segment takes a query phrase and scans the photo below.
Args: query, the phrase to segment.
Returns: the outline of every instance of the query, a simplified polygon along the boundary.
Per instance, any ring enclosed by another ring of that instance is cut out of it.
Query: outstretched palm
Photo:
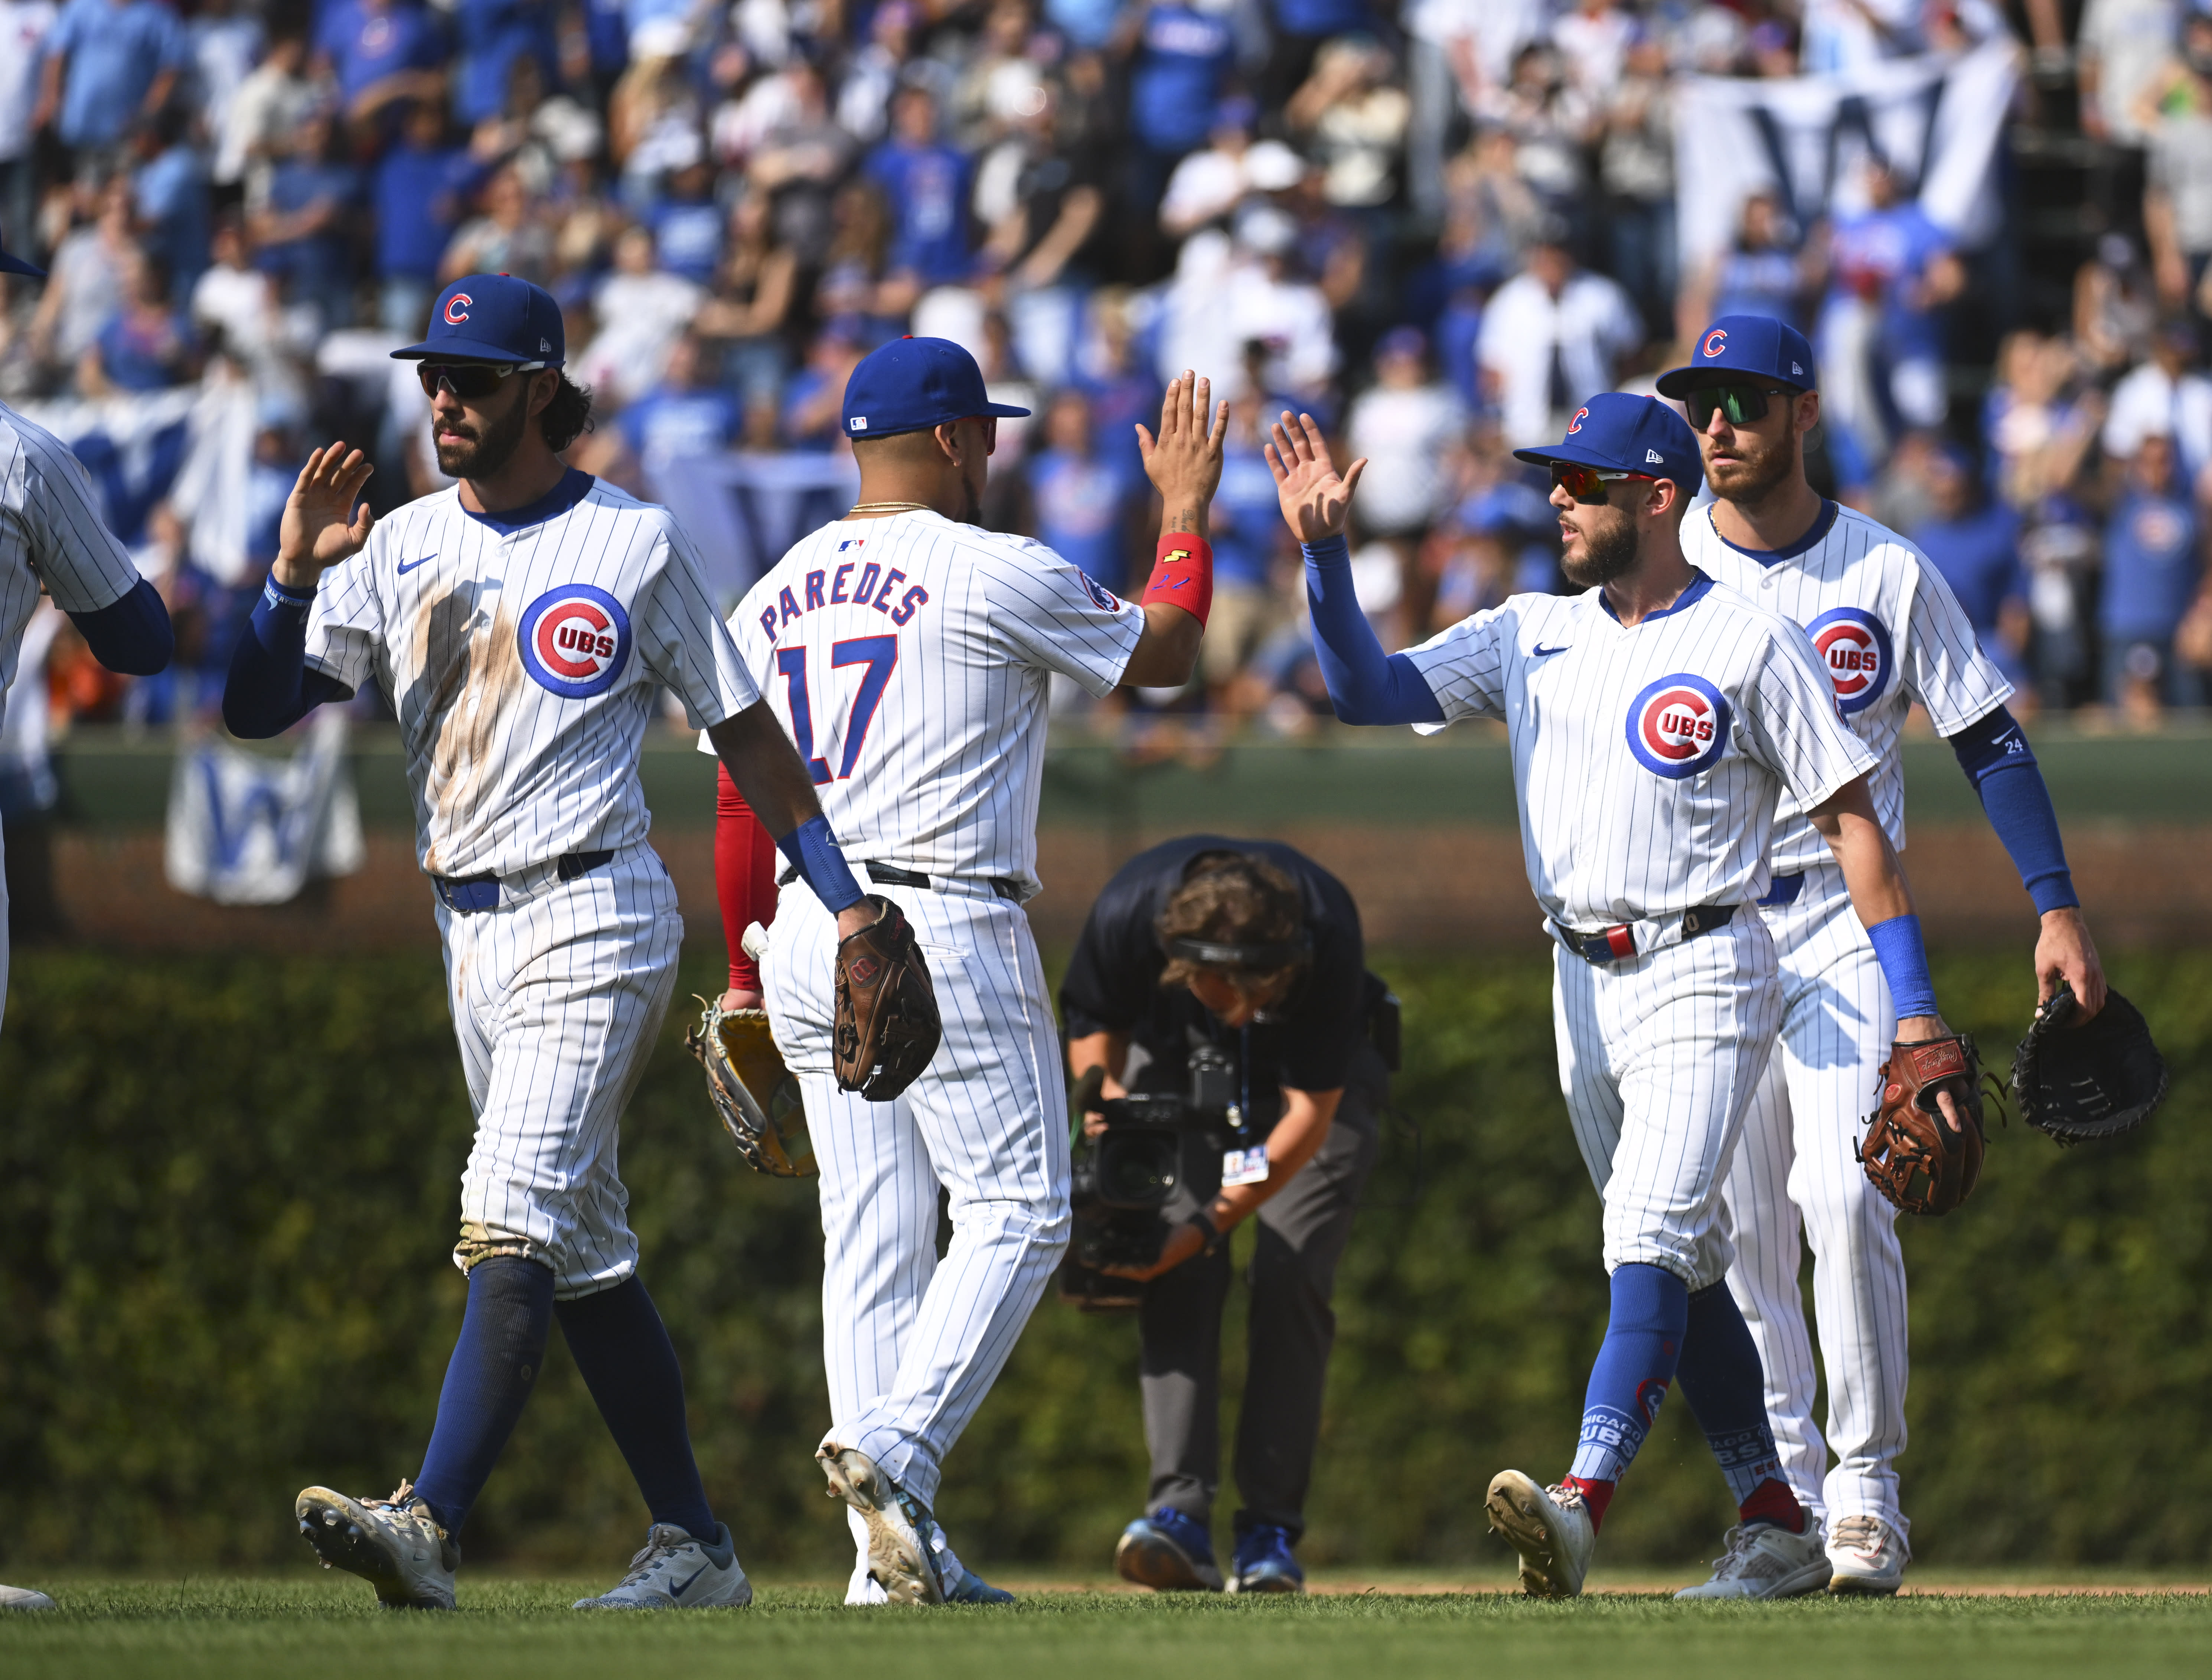
[[[309,584],[316,574],[357,553],[366,542],[375,521],[366,502],[357,503],[358,494],[374,468],[359,449],[348,453],[343,440],[312,453],[287,501],[280,525],[279,569]]]
[[[1278,487],[1279,505],[1288,525],[1302,543],[1314,544],[1341,534],[1346,527],[1349,506],[1367,462],[1364,457],[1352,462],[1347,472],[1340,476],[1332,464],[1318,424],[1310,415],[1293,416],[1286,411],[1271,429],[1272,439],[1263,451]]]

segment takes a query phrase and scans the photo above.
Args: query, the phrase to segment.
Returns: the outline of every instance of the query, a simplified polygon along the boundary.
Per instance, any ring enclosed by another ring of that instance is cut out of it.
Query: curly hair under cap
[[[559,386],[551,401],[538,417],[544,441],[557,454],[566,451],[579,437],[592,429],[592,391],[574,382],[563,370],[559,372]]]
[[[1156,932],[1164,947],[1176,940],[1198,940],[1231,945],[1286,945],[1299,941],[1307,927],[1301,889],[1283,870],[1260,855],[1236,853],[1201,854],[1156,922]],[[1247,995],[1268,992],[1306,966],[1310,953],[1266,971],[1218,967],[1172,956],[1161,977],[1162,986],[1182,985],[1200,971],[1221,973]]]

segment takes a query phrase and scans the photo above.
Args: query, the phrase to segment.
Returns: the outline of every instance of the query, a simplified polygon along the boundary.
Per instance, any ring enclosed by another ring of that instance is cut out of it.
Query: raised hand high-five
[[[1262,449],[1278,486],[1279,506],[1288,526],[1302,544],[1315,544],[1344,534],[1350,505],[1368,460],[1360,457],[1340,477],[1330,460],[1320,427],[1310,414],[1293,416],[1286,410],[1271,429],[1272,440]]]
[[[280,525],[279,552],[272,571],[278,583],[291,588],[313,589],[323,569],[342,563],[363,548],[375,521],[368,504],[356,500],[374,467],[358,448],[348,454],[343,440],[313,452],[286,502]]]
[[[1229,404],[1212,405],[1210,380],[1187,370],[1172,380],[1164,398],[1158,438],[1139,423],[1135,428],[1139,448],[1147,474],[1163,498],[1162,534],[1184,533],[1206,537],[1209,506],[1222,475]]]

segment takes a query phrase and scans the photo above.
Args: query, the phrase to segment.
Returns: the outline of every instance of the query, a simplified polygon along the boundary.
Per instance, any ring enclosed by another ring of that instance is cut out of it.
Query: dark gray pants
[[[1244,1507],[1235,1517],[1238,1533],[1256,1524],[1279,1525],[1298,1538],[1320,1423],[1323,1386],[1335,1328],[1330,1298],[1356,1207],[1377,1154],[1377,1109],[1387,1096],[1387,1074],[1371,1052],[1364,1052],[1320,1151],[1256,1215],[1257,1243],[1249,1272],[1248,1371],[1237,1437],[1235,1476]],[[1152,1473],[1148,1510],[1164,1505],[1207,1524],[1220,1478],[1220,1324],[1232,1274],[1227,1244],[1213,1255],[1199,1257],[1146,1284],[1139,1313],[1141,1390]],[[1194,1141],[1185,1151],[1185,1186],[1164,1209],[1171,1222],[1183,1221],[1218,1188],[1219,1156]]]

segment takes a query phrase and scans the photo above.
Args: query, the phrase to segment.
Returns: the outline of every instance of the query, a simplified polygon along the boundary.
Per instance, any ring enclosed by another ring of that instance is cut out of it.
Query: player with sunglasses
[[[1775,878],[1759,908],[1778,950],[1787,1005],[1779,1040],[1748,1117],[1725,1190],[1737,1255],[1728,1280],[1757,1341],[1768,1379],[1771,1421],[1793,1488],[1826,1526],[1826,1578],[1811,1568],[1786,1591],[1893,1593],[1910,1554],[1894,1462],[1905,1444],[1906,1287],[1893,1210],[1860,1169],[1855,1147],[1876,1099],[1895,1020],[1921,1006],[1894,990],[1815,829],[1791,806],[1771,858]],[[1691,364],[1665,372],[1657,388],[1687,409],[1714,500],[1684,521],[1682,547],[1701,569],[1805,627],[1829,675],[1844,721],[1881,759],[1869,784],[1891,845],[1905,848],[1899,732],[1915,700],[1952,745],[2042,917],[2034,969],[2043,997],[2063,977],[2090,1013],[2102,1006],[2106,982],[2068,873],[2057,820],[2031,750],[2004,703],[2013,691],[1978,645],[1968,619],[1939,573],[1909,542],[1860,513],[1820,496],[1805,477],[1806,438],[1821,417],[1814,363],[1806,339],[1778,320],[1737,314],[1717,319],[1696,342]],[[1826,1439],[1812,1415],[1817,1374],[1800,1290],[1800,1222],[1814,1251],[1814,1307],[1830,1394]],[[1686,1384],[1698,1350],[1685,1352]]]

